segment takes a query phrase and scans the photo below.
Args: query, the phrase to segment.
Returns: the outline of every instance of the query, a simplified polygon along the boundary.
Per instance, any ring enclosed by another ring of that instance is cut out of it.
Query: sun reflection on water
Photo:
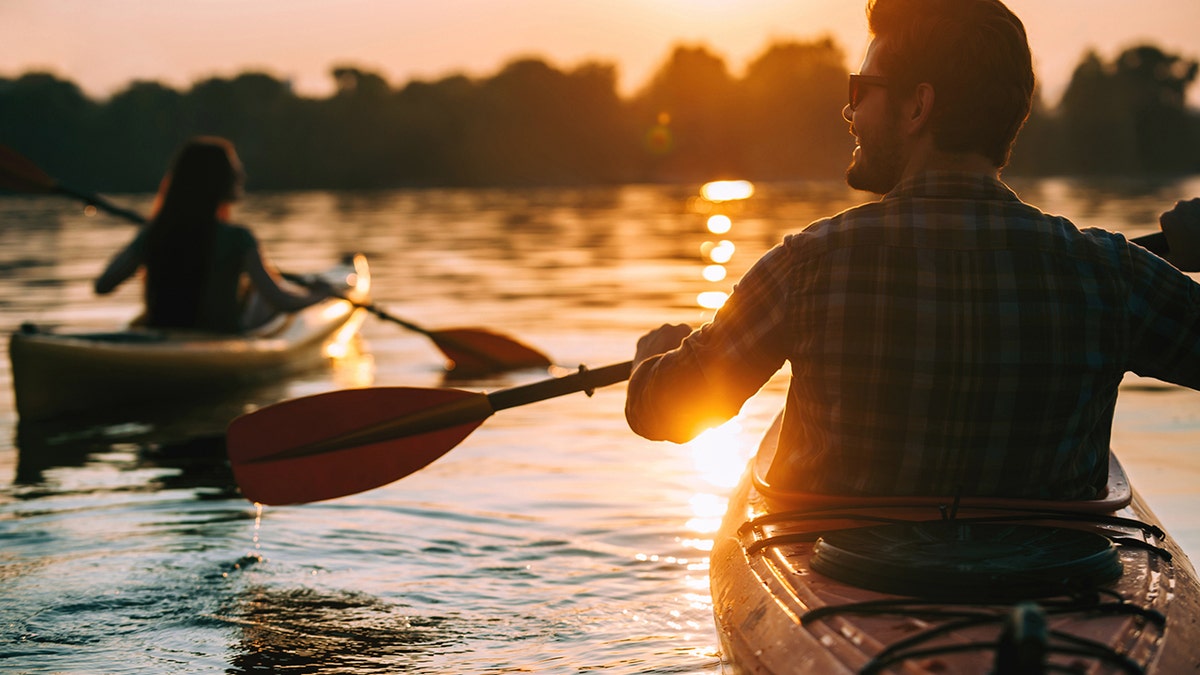
[[[742,202],[754,194],[754,184],[744,180],[721,180],[707,183],[701,186],[698,199],[694,197],[689,201],[689,210],[705,216],[705,227],[710,234],[721,235],[730,233],[734,225],[730,212],[738,212]],[[730,262],[736,251],[736,244],[726,239],[718,241],[704,241],[700,253],[707,263],[702,272],[702,278],[711,283],[723,282],[728,274],[724,266]],[[716,310],[721,308],[728,298],[728,292],[721,290],[710,290],[697,293],[696,304],[704,310]]]
[[[707,227],[708,231],[714,234],[724,234],[729,232],[732,228],[732,220],[728,215],[722,214],[716,214],[709,217],[707,221]]]
[[[725,279],[727,272],[726,268],[723,265],[713,264],[705,267],[702,273],[704,279],[711,282],[716,282]]]
[[[708,430],[683,446],[694,471],[694,483],[698,489],[687,499],[691,516],[685,523],[686,530],[695,536],[681,537],[678,542],[684,547],[699,552],[702,557],[678,561],[686,566],[687,573],[683,579],[684,589],[680,596],[691,610],[705,613],[713,611],[709,575],[710,562],[709,555],[728,503],[728,494],[735,485],[753,448],[739,419],[735,418],[718,427]]]
[[[697,303],[701,308],[714,310],[720,308],[728,298],[727,292],[719,291],[706,291],[697,295]]]
[[[727,491],[735,487],[750,453],[746,449],[747,440],[745,430],[737,417],[719,426],[708,430],[686,444],[700,477],[709,484]],[[722,503],[721,513],[725,509]]]
[[[700,193],[703,198],[713,202],[735,201],[750,198],[754,193],[754,186],[750,181],[742,180],[717,180],[705,184],[700,188]]]
[[[699,483],[713,489],[696,491],[688,500],[692,516],[686,523],[687,529],[698,536],[682,540],[682,544],[695,550],[707,552],[711,550],[713,542],[711,537],[719,527],[728,502],[727,493],[735,486],[749,456],[749,444],[742,423],[736,418],[718,427],[708,430],[685,445],[692,462]]]
[[[718,242],[705,241],[701,246],[701,254],[713,262],[723,264],[729,262],[732,258],[736,250],[736,246],[732,241],[726,240]]]

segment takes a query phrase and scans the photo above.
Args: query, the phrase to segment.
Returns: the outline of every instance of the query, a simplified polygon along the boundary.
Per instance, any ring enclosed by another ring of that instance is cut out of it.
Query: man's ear
[[[935,92],[933,86],[928,83],[920,83],[916,87],[905,109],[906,117],[902,123],[909,128],[910,133],[920,133],[928,123],[931,117],[935,102]]]

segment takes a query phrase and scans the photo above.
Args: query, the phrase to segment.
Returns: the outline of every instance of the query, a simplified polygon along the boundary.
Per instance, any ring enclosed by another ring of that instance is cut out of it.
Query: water
[[[100,418],[76,418],[37,427],[16,424],[6,362],[0,369],[0,493],[0,671],[19,673],[276,673],[720,673],[705,555],[726,495],[781,399],[785,383],[777,376],[734,422],[685,446],[644,442],[624,426],[622,385],[501,411],[438,462],[405,479],[366,493],[314,504],[258,509],[238,495],[223,459],[222,428],[239,411],[288,397],[367,384],[493,390],[546,378],[547,373],[525,371],[476,380],[447,380],[437,350],[421,336],[372,318],[364,329],[364,353],[328,368],[215,402],[184,406],[143,406]],[[720,208],[734,224],[729,234],[711,235],[695,186],[536,191],[450,190],[250,195],[239,212],[280,266],[299,272],[320,270],[346,251],[364,251],[372,263],[377,303],[425,327],[486,326],[544,349],[564,368],[625,361],[640,333],[665,321],[701,322],[711,314],[696,304],[699,293],[723,290],[784,233],[863,199],[837,184],[761,186],[751,201]],[[89,280],[133,230],[105,216],[88,217],[64,198],[7,198],[0,199],[0,322],[5,334],[23,323],[109,329],[136,315],[140,298],[135,283],[102,300],[91,297]],[[1121,395],[1114,439],[1134,483],[1186,550],[1200,552],[1200,393],[1132,378]],[[1155,185],[1042,182],[1014,184],[1025,198],[1080,223],[1138,234],[1153,231],[1157,213],[1174,199],[1200,194],[1200,180]],[[724,280],[705,281],[701,247],[725,238],[736,247]],[[149,205],[145,196],[120,200],[138,209]]]

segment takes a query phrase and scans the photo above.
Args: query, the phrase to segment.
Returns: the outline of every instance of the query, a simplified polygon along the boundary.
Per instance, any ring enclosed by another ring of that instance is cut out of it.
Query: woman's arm
[[[272,307],[284,312],[294,312],[316,303],[333,295],[332,290],[327,288],[313,288],[304,293],[294,293],[281,284],[284,280],[275,268],[264,257],[257,246],[247,250],[243,263],[243,268],[249,276],[254,288]]]
[[[144,244],[145,230],[143,229],[136,237],[112,258],[100,276],[94,280],[94,293],[101,295],[108,294],[137,271],[144,261]]]

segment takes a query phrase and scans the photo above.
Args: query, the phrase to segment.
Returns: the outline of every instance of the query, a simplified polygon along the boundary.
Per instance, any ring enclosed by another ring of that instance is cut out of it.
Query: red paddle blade
[[[335,498],[376,488],[404,477],[424,467],[451,450],[493,413],[487,395],[455,389],[431,389],[400,387],[379,387],[335,391],[281,402],[234,419],[227,431],[227,449],[235,478],[246,499],[268,505],[296,504]]]
[[[429,336],[437,346],[453,363],[452,372],[456,375],[474,375],[526,368],[547,367],[552,364],[549,357],[537,350],[510,337],[484,329],[474,328],[453,328],[442,330],[430,331]]]
[[[40,168],[27,158],[6,146],[0,145],[0,188],[23,192],[48,192],[55,188],[56,182]]]

